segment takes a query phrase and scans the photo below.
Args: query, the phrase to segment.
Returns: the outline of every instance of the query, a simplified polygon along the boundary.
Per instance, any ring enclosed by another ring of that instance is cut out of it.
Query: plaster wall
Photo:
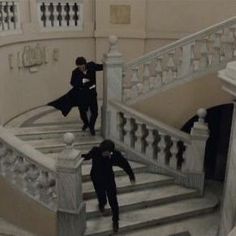
[[[69,83],[71,71],[74,67],[74,60],[79,55],[84,55],[89,60],[96,60],[99,64],[108,49],[108,36],[114,34],[118,36],[119,40],[119,50],[123,55],[124,61],[127,62],[142,55],[147,52],[167,44],[177,39],[233,16],[236,10],[236,6],[235,1],[229,0],[225,1],[221,0],[206,0],[202,1],[192,0],[180,0],[176,1],[170,0],[88,0],[84,1],[84,22],[82,31],[50,32],[42,32],[39,26],[36,11],[36,1],[32,0],[20,1],[21,29],[20,33],[12,35],[1,35],[0,40],[0,57],[1,63],[0,67],[1,71],[0,82],[0,123],[3,124],[13,117],[32,108],[43,105],[67,91],[70,87]],[[49,60],[47,64],[39,67],[37,72],[32,73],[27,69],[18,69],[16,65],[16,56],[17,52],[22,51],[25,45],[34,47],[36,43],[47,48],[49,55]],[[97,85],[99,98],[102,98],[102,73],[98,73]],[[54,49],[58,49],[59,55],[58,61],[54,61],[51,54]],[[13,69],[9,69],[9,64],[8,60],[9,54],[13,54]],[[120,17],[120,7],[125,7],[126,11],[125,16]],[[126,21],[120,22],[124,17]]]
[[[205,77],[199,78],[181,85],[179,85],[173,88],[148,98],[144,101],[138,102],[132,106],[138,110],[155,119],[161,120],[161,121],[177,128],[181,128],[188,120],[195,116],[198,109],[202,107],[206,109],[215,106],[232,102],[233,98],[230,94],[227,93],[222,90],[222,84],[216,76],[216,74],[212,74]]]
[[[56,222],[57,218],[56,213],[51,212],[46,208],[36,202],[17,190],[8,183],[1,176],[0,181],[0,187],[1,191],[0,198],[0,212],[1,212],[0,216],[11,223],[18,226],[23,229],[27,230],[27,231],[35,233],[35,235],[56,236],[57,232]]]

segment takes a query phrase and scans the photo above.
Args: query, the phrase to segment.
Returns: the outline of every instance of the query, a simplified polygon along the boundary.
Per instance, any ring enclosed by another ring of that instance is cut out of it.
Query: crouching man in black
[[[117,198],[117,192],[114,174],[112,166],[118,166],[122,168],[129,176],[131,183],[135,183],[135,177],[130,165],[123,155],[119,151],[115,150],[115,144],[110,140],[104,140],[99,147],[94,147],[86,154],[81,155],[86,159],[84,160],[92,159],[92,166],[90,174],[95,190],[97,196],[99,209],[103,214],[105,210],[105,206],[107,202],[107,198],[112,211],[113,231],[118,233],[119,225],[119,208]]]

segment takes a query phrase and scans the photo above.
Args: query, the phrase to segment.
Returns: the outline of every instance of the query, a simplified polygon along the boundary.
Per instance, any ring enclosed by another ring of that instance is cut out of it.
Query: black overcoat
[[[114,182],[114,177],[113,166],[118,166],[124,170],[129,176],[130,179],[134,181],[135,177],[131,167],[129,163],[123,155],[119,151],[115,150],[111,156],[110,158],[102,156],[102,152],[100,147],[95,147],[91,149],[91,151],[86,154],[81,155],[87,160],[92,159],[92,166],[91,170],[90,175],[93,181],[98,186],[103,186],[103,188]]]
[[[97,64],[93,62],[88,62],[86,65],[87,70],[85,74],[77,68],[75,68],[72,72],[72,74],[70,84],[71,84],[73,88],[64,95],[53,101],[48,103],[47,105],[52,106],[57,109],[61,111],[64,116],[67,116],[71,109],[75,106],[81,107],[85,110],[86,110],[89,104],[89,100],[91,95],[95,95],[96,96],[96,71],[104,70],[103,69],[103,65],[101,64]],[[89,80],[87,83],[83,83],[83,78],[85,78]],[[95,89],[90,89],[94,84],[95,88]]]

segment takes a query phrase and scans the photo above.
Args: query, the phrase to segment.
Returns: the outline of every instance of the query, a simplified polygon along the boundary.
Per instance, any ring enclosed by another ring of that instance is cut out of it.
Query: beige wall
[[[175,87],[159,94],[151,97],[134,105],[134,108],[148,115],[153,118],[160,120],[168,124],[177,128],[181,128],[189,119],[196,115],[196,111],[201,107],[207,109],[218,105],[230,103],[232,102],[233,97],[227,93],[223,91],[221,87],[221,83],[214,73],[207,77],[203,77],[184,84]]]
[[[36,202],[20,192],[10,185],[0,176],[0,187],[1,191],[0,198],[0,217],[4,216],[4,219],[14,224],[19,226],[21,228],[34,233],[37,235],[50,236],[57,236],[56,229],[56,213],[51,212],[46,208]]]
[[[236,6],[235,1],[227,0],[206,0],[202,1],[196,0],[180,0],[176,1],[170,0],[88,0],[84,1],[84,25],[82,31],[74,32],[41,32],[36,17],[36,1],[32,0],[20,1],[22,26],[22,33],[20,34],[0,37],[0,68],[1,72],[0,81],[0,123],[3,124],[11,118],[21,113],[34,107],[42,105],[66,92],[70,87],[69,83],[71,71],[74,67],[74,60],[79,55],[83,55],[89,59],[95,60],[101,62],[103,55],[108,49],[108,36],[115,33],[119,38],[119,50],[122,52],[125,62],[129,61],[142,55],[146,52],[156,49],[181,37],[216,23],[233,15],[236,11]],[[39,67],[37,73],[31,73],[26,69],[20,70],[14,65],[13,69],[9,69],[8,57],[11,53],[15,61],[17,52],[22,51],[25,45],[34,46],[37,42],[41,45],[47,47],[50,53],[54,48],[59,49],[59,58],[58,62],[53,61],[50,55],[48,64]],[[116,7],[119,16],[119,7],[124,6],[131,11],[126,13],[127,21],[120,23],[111,23],[111,17],[114,21],[114,13],[110,12],[111,6]],[[102,73],[98,73],[98,89],[99,97],[102,97]]]
[[[72,69],[76,68],[74,62],[77,56],[83,55],[89,60],[94,60],[96,52],[95,48],[94,31],[94,15],[93,0],[87,0],[84,4],[84,27],[82,31],[60,32],[41,32],[37,19],[33,16],[37,15],[35,1],[30,0],[20,1],[21,20],[23,24],[21,33],[0,37],[0,69],[1,73],[0,80],[0,123],[3,124],[13,117],[23,112],[31,109],[35,107],[43,105],[67,92],[71,88],[69,83]],[[37,67],[37,72],[31,73],[28,68],[18,68],[17,59],[17,53],[23,52],[25,45],[34,48],[38,43],[40,47],[46,47],[48,63]],[[58,61],[53,60],[53,51],[55,48],[59,53]],[[9,67],[9,54],[12,58],[12,68]]]

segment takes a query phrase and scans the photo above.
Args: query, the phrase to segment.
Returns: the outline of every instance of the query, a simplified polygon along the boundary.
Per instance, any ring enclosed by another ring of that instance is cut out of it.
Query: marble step
[[[192,197],[195,197],[199,195],[197,191],[198,190],[186,188],[175,184],[170,184],[172,185],[162,186],[141,190],[120,194],[118,196],[118,200],[120,208],[120,212],[122,212],[144,208],[149,207],[156,205],[164,204]],[[98,209],[97,204],[97,199],[91,199],[86,201],[86,205],[87,219],[98,216],[102,216]],[[111,215],[111,211],[108,203],[106,207],[105,215]]]
[[[26,142],[30,144],[33,146],[33,147],[40,151],[44,153],[49,153],[58,152],[62,151],[65,146],[65,144],[63,141],[63,137],[59,138],[48,139],[38,140],[30,140]],[[98,136],[88,136],[78,137],[76,138],[74,143],[74,147],[78,149],[78,150],[85,149],[89,150],[91,147],[96,146],[101,143],[103,139],[101,136],[97,135]]]
[[[135,175],[136,179],[136,183],[132,185],[130,182],[128,175],[120,176],[116,177],[117,192],[120,193],[134,192],[134,191],[155,187],[166,185],[173,184],[174,180],[174,178],[172,177],[156,174],[149,173],[145,172],[147,173],[136,173]],[[82,186],[84,199],[88,199],[95,198],[96,196],[93,185],[91,181],[87,182],[84,182]]]
[[[213,211],[217,207],[218,203],[217,198],[212,195],[202,198],[193,198],[181,200],[176,202],[168,203],[163,205],[159,205],[122,213],[120,215],[120,226],[119,235],[125,235],[133,230],[142,229],[154,226],[170,223],[179,220],[188,218]],[[88,236],[95,236],[112,235],[112,222],[111,217],[96,217],[98,218],[91,219],[87,221],[87,227],[85,235]]]
[[[82,166],[82,178],[84,182],[87,181],[91,180],[90,179],[91,162],[85,161]],[[129,162],[134,173],[141,173],[147,171],[147,167],[143,164],[131,161],[129,161]],[[127,175],[120,167],[114,166],[113,169],[114,172],[116,177],[121,176]]]
[[[91,160],[87,160],[89,161],[84,161],[82,167],[82,179],[85,183],[85,181],[90,181],[90,176],[91,164]],[[134,173],[141,173],[147,171],[147,166],[143,164],[137,162],[131,161],[129,161],[130,164]],[[120,167],[115,166],[114,165],[113,170],[116,176],[120,176],[127,175]],[[59,153],[51,153],[46,155],[48,156],[46,157],[53,158],[57,158],[58,154]],[[90,150],[87,150],[87,152],[83,152],[81,153],[86,153]]]
[[[90,131],[83,132],[82,129],[82,125],[80,124],[67,124],[63,125],[51,125],[45,126],[31,127],[13,128],[9,129],[12,133],[21,139],[26,141],[29,140],[38,140],[54,138],[62,138],[65,133],[69,132],[74,134],[76,138],[78,138],[82,136],[91,136],[89,132]],[[100,135],[100,131],[97,127],[96,132],[99,136]]]

